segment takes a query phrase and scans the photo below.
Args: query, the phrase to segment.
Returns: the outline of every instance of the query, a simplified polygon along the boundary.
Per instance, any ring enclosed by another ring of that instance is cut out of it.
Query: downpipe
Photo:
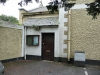
[[[69,9],[68,12],[68,41],[67,39],[68,43],[68,57],[67,55],[68,59],[68,63],[70,60],[70,51],[71,53],[70,48],[70,31],[71,19],[71,9]]]

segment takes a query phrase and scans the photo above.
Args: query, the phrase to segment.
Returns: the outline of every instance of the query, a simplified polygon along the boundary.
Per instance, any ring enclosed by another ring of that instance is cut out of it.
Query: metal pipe
[[[24,58],[26,61],[26,27],[24,27],[25,31],[24,29],[24,39],[25,37],[24,42],[25,42],[24,47]]]
[[[22,28],[22,55],[23,57],[25,53],[24,52],[24,46],[25,48],[24,41],[25,43],[24,36],[24,25]]]
[[[69,9],[68,12],[68,61],[70,61],[70,31],[71,19],[71,9]]]

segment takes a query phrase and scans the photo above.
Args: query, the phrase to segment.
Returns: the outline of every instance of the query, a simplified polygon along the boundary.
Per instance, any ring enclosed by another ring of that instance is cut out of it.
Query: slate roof
[[[49,10],[45,7],[38,7],[40,8],[36,8],[28,11],[29,12],[44,12]]]
[[[58,25],[59,23],[58,18],[59,20],[58,16],[56,17],[50,17],[38,18],[29,18],[23,22],[24,26],[30,26],[35,25],[39,26],[46,25]]]

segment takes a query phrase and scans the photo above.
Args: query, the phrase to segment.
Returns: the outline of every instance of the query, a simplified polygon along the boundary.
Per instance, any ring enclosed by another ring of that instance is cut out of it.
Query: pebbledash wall
[[[100,26],[99,22],[100,20],[100,16],[97,17],[99,18],[94,20],[93,21],[92,16],[87,15],[86,9],[78,9],[80,10],[75,9],[71,11],[73,12],[72,13],[71,17],[72,21],[70,22],[72,22],[71,27],[71,57],[73,57],[73,54],[75,50],[82,51],[84,51],[86,54],[86,59],[99,60],[100,60],[100,32],[99,34],[100,30]]]
[[[70,28],[70,32],[71,30],[70,36],[70,40],[71,38],[70,43],[71,43],[70,46],[71,50],[70,48],[70,54],[71,52],[70,58],[74,58],[74,52],[77,51],[84,51],[86,55],[87,62],[85,63],[94,64],[94,63],[100,65],[99,62],[100,64],[100,32],[99,34],[100,30],[100,16],[98,16],[98,19],[93,20],[92,18],[94,17],[87,15],[87,11],[86,10],[87,6],[83,3],[88,3],[94,1],[92,0],[76,0],[77,5],[76,3],[75,6],[71,8],[71,14],[68,14],[71,16],[70,23],[71,21]],[[68,26],[68,23],[65,24]],[[68,17],[68,16],[69,15],[65,16]]]
[[[10,23],[2,21],[0,21],[0,59],[1,61],[15,58],[23,57],[22,46],[22,31],[23,27],[21,26],[14,25]]]

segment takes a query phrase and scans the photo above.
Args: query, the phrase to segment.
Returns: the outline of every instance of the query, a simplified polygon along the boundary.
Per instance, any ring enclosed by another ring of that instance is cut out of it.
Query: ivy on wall
[[[32,28],[33,28],[38,31],[39,29],[40,31],[40,26],[33,25]]]

